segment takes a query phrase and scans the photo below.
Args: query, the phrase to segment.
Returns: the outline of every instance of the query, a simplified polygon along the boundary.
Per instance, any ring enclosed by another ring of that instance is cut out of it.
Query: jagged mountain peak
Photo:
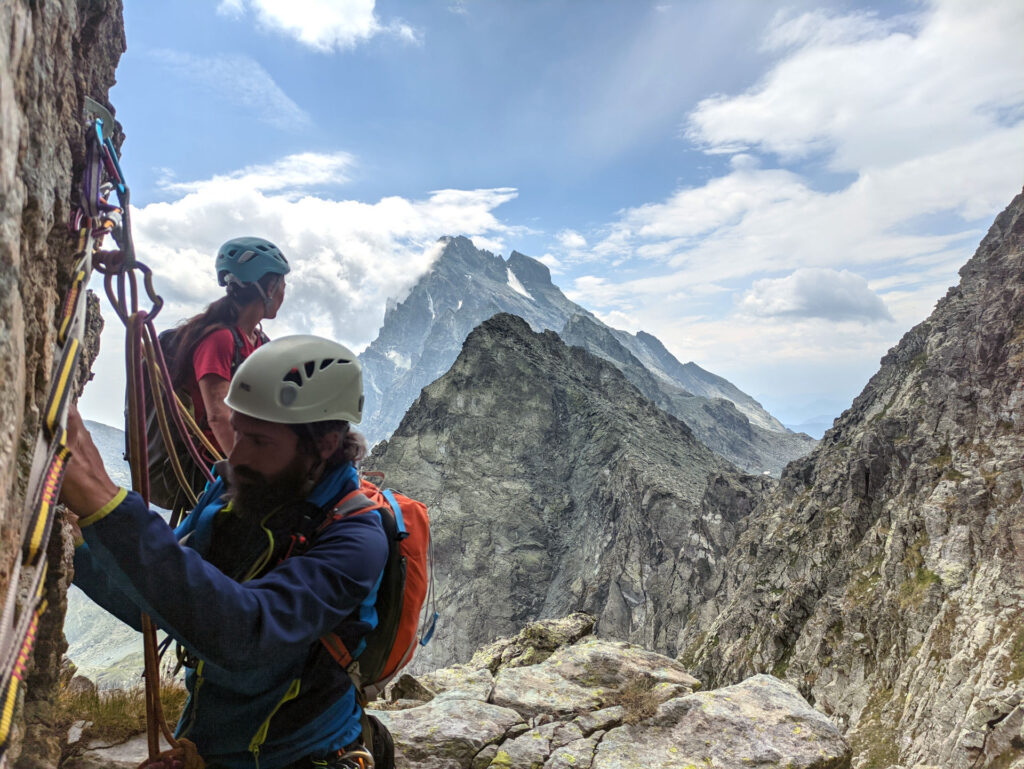
[[[681,575],[701,572],[737,536],[741,522],[771,481],[742,474],[696,439],[687,425],[654,405],[616,367],[581,348],[568,346],[554,331],[535,332],[518,316],[500,313],[473,329],[451,369],[423,390],[390,440],[377,446],[366,466],[384,472],[390,482],[431,506],[436,558],[446,569],[437,575],[442,615],[434,641],[422,651],[424,666],[467,659],[477,645],[539,617],[554,617],[578,609],[598,615],[602,633],[673,652],[673,641],[693,599]],[[640,621],[644,616],[659,616],[658,626]]]
[[[481,322],[501,311],[521,316],[534,331],[547,329],[575,335],[573,341],[629,372],[630,381],[669,412],[686,420],[710,446],[749,471],[778,474],[786,462],[813,447],[813,439],[794,439],[755,400],[721,378],[680,364],[652,335],[634,335],[608,327],[586,309],[569,300],[551,280],[550,270],[541,262],[514,250],[507,261],[485,250],[477,249],[468,237],[442,237],[443,248],[431,270],[419,280],[402,302],[388,307],[381,332],[361,356],[367,393],[363,426],[371,443],[388,436],[423,387],[444,373],[457,356],[467,335]],[[735,403],[741,414],[710,401],[723,398]],[[755,435],[754,426],[782,436]],[[672,391],[667,399],[653,396],[659,390]]]
[[[538,260],[513,250],[507,261],[508,266],[526,287],[544,289],[554,287],[551,278],[550,269]]]
[[[450,275],[457,278],[465,277],[468,272],[470,277],[475,275],[484,276],[496,280],[502,280],[505,273],[505,263],[503,259],[489,251],[477,248],[470,239],[464,236],[444,236],[438,240],[445,245],[432,267],[432,272]]]

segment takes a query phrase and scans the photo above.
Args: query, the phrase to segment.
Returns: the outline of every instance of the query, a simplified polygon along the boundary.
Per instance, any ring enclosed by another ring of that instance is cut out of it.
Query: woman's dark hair
[[[227,295],[209,304],[205,310],[180,324],[175,334],[173,351],[168,362],[171,372],[173,386],[177,389],[187,387],[193,377],[192,359],[196,346],[209,334],[222,328],[230,328],[237,324],[242,308],[256,301],[263,301],[263,297],[257,287],[252,284],[243,285],[232,283],[227,285]],[[267,273],[257,280],[265,293],[269,294],[274,283],[283,276],[274,273]]]
[[[329,471],[347,462],[356,463],[365,457],[367,450],[366,440],[362,434],[352,429],[349,422],[342,420],[330,420],[296,425],[289,425],[298,437],[297,451],[317,458],[319,454],[317,443],[322,437],[332,432],[338,432],[342,434],[339,448],[325,462],[325,471]]]

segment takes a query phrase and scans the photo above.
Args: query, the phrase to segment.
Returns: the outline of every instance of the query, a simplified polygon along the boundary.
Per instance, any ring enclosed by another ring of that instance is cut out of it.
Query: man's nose
[[[229,464],[233,467],[237,467],[244,464],[245,453],[245,449],[243,445],[243,441],[236,440],[231,448],[227,451],[227,457]]]

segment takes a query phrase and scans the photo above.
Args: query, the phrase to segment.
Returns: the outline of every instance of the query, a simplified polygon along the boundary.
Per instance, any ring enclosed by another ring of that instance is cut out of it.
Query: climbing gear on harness
[[[373,756],[375,769],[395,769],[395,751],[393,738],[389,730],[377,717],[367,713],[364,706],[363,713],[363,731],[361,737],[363,744],[369,748]]]
[[[371,752],[362,747],[358,747],[350,750],[345,750],[330,758],[312,761],[313,767],[323,767],[327,769],[375,769],[374,757]]]
[[[276,245],[267,240],[257,237],[240,237],[229,240],[221,246],[216,257],[215,266],[219,284],[225,287],[230,282],[236,282],[243,285],[256,283],[262,276],[271,273],[284,275],[290,272],[290,267],[284,255]]]
[[[153,322],[163,306],[163,300],[154,290],[151,270],[136,259],[130,224],[130,194],[109,131],[104,131],[103,117],[93,117],[87,128],[87,160],[82,185],[82,210],[74,215],[73,225],[80,228],[80,239],[89,243],[83,255],[104,278],[104,289],[113,309],[126,327],[126,349],[127,396],[126,433],[133,488],[148,502],[150,495],[148,475],[145,383],[147,375],[154,391],[163,386],[165,393],[173,393],[168,369]],[[166,723],[159,697],[159,667],[155,628],[147,616],[142,615],[145,667],[148,759],[142,766],[171,768],[178,765],[190,769],[201,769],[205,765],[191,743],[177,740]],[[202,465],[201,454],[189,437],[182,412],[177,403],[154,398],[161,431],[167,444],[171,444],[171,425],[182,436],[188,453],[197,464]],[[108,232],[119,248],[114,251],[99,251],[98,242]],[[151,304],[149,311],[139,308],[142,288]],[[105,200],[111,190],[116,191],[118,205],[114,206]],[[79,293],[88,280],[87,275],[74,283]],[[160,734],[172,748],[160,751]]]
[[[107,110],[87,98],[87,147],[86,172],[82,188],[82,209],[72,222],[78,236],[70,287],[62,304],[57,326],[56,345],[51,367],[50,389],[42,416],[42,428],[36,438],[26,494],[22,525],[22,553],[7,576],[6,591],[0,617],[0,766],[5,765],[4,755],[9,746],[17,697],[34,644],[40,619],[47,605],[43,597],[47,567],[46,547],[54,520],[59,491],[70,452],[67,447],[65,434],[68,408],[85,328],[86,310],[86,286],[92,273],[94,256],[104,236],[122,225],[128,215],[122,213],[126,204],[127,192],[120,180],[120,171],[111,140],[113,122]],[[116,188],[120,207],[107,202],[107,197]]]
[[[361,367],[355,353],[337,342],[310,335],[294,335],[280,338],[261,346],[241,364],[231,382],[225,404],[235,411],[265,421],[286,424],[303,424],[322,421],[341,420],[356,423],[360,422],[363,403]],[[306,361],[296,368],[295,360]]]

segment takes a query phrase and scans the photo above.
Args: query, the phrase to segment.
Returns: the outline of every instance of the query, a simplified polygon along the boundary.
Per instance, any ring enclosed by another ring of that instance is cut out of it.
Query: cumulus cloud
[[[545,265],[554,273],[560,273],[563,269],[563,263],[556,257],[548,252],[543,255],[535,258]]]
[[[556,234],[556,239],[562,248],[569,250],[578,250],[586,247],[587,243],[586,238],[575,230],[569,229],[564,229]]]
[[[894,320],[882,299],[870,289],[865,278],[845,270],[802,268],[783,278],[757,280],[740,301],[741,310],[757,316],[819,318],[835,321],[841,320],[888,321]]]
[[[766,38],[771,47],[789,46],[788,54],[753,87],[738,96],[714,96],[701,101],[688,120],[686,136],[710,152],[732,152],[740,148],[752,148],[791,159],[826,151],[832,169],[857,172],[914,156],[927,156],[1000,127],[1007,110],[1018,111],[1024,96],[1024,46],[1024,13],[1017,0],[995,0],[977,5],[956,0],[934,0],[922,14],[887,23],[862,15],[831,17],[819,10],[793,18],[779,17]]]
[[[309,126],[311,122],[310,115],[289,98],[262,66],[250,57],[239,55],[204,56],[168,50],[157,50],[152,55],[166,68],[216,94],[227,102],[250,111],[254,119],[282,130],[298,130]]]
[[[224,15],[242,18],[248,11],[254,14],[260,27],[282,33],[315,50],[325,53],[352,48],[380,34],[390,34],[410,42],[417,42],[416,30],[401,22],[382,23],[375,13],[375,0],[221,0],[217,11]]]
[[[511,230],[494,216],[494,209],[518,195],[513,188],[434,191],[417,200],[391,196],[372,202],[331,197],[313,188],[343,180],[354,159],[346,153],[321,155],[307,153],[203,180],[170,184],[167,189],[179,196],[168,202],[153,203],[133,211],[133,226],[138,257],[154,269],[158,286],[168,303],[162,322],[168,324],[194,313],[221,293],[213,277],[213,256],[221,243],[231,237],[249,234],[268,238],[280,246],[292,264],[287,298],[279,319],[273,322],[273,334],[304,332],[334,337],[358,349],[373,339],[381,323],[387,297],[403,296],[438,256],[436,239],[447,234],[466,234],[482,246],[500,250]]]
[[[817,12],[781,22],[767,34],[772,46],[786,49],[777,63],[750,92],[701,103],[693,113],[693,127],[711,152],[737,141],[754,148],[733,157],[729,171],[699,186],[680,189],[662,201],[627,209],[590,248],[605,261],[634,260],[664,264],[661,275],[621,283],[615,289],[620,297],[684,290],[691,294],[706,284],[743,283],[758,275],[777,273],[780,267],[850,269],[876,280],[890,274],[919,272],[922,265],[966,260],[987,220],[1019,190],[1024,158],[1024,80],[1014,75],[1024,69],[1024,49],[1016,43],[1024,34],[1024,8],[1014,2],[991,2],[982,9],[951,0],[891,23],[860,15],[836,19]],[[819,189],[800,165],[778,164],[753,153],[788,149],[790,155],[821,149],[840,166],[856,165],[850,182],[835,189]],[[958,106],[952,111],[937,95],[947,91]],[[907,100],[919,114],[909,123]],[[943,50],[948,61],[932,66]],[[856,61],[857,77],[846,71]],[[906,72],[917,78],[911,88]]]
[[[994,216],[1020,189],[1024,167],[1024,77],[1024,6],[1012,0],[973,4],[957,0],[930,0],[906,15],[888,18],[862,13],[838,15],[821,11],[777,17],[762,41],[775,62],[747,90],[702,99],[686,119],[686,138],[708,154],[731,154],[729,167],[702,183],[683,187],[662,199],[627,209],[598,233],[588,233],[589,253],[604,265],[620,265],[615,282],[592,276],[577,279],[571,297],[607,317],[620,312],[661,337],[677,353],[743,383],[780,362],[823,374],[838,356],[861,367],[866,378],[901,331],[924,318],[970,256]],[[785,322],[749,322],[755,316],[785,318]]]

